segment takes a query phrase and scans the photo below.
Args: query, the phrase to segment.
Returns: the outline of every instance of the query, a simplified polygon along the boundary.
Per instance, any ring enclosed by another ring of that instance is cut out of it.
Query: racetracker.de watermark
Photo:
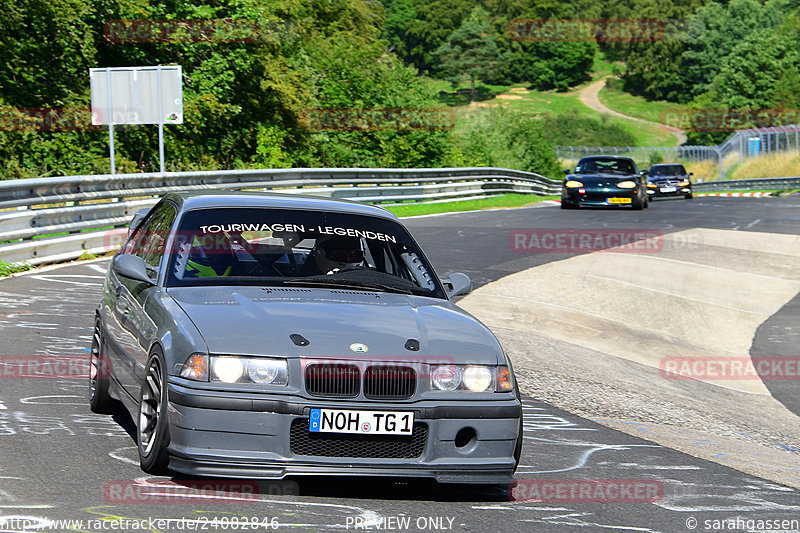
[[[625,42],[654,42],[663,39],[667,32],[667,26],[664,21],[652,19],[540,19],[518,18],[510,21],[509,26],[509,38],[521,42],[589,42],[594,41],[600,43]]]
[[[543,503],[649,503],[660,501],[664,496],[664,487],[662,481],[649,479],[520,479],[511,484],[510,493],[512,500],[517,501]]]
[[[114,480],[104,483],[103,491],[105,502],[112,505],[123,504],[165,504],[188,503],[237,503],[258,501],[261,496],[299,495],[299,484],[291,481],[262,481],[239,479],[198,479],[174,481]]]
[[[92,112],[89,108],[71,107],[17,107],[1,106],[0,111],[0,130],[7,131],[34,132],[52,132],[97,130],[101,127],[92,124]]]
[[[103,378],[110,375],[110,364],[107,359],[102,359],[96,362],[98,366],[93,369],[88,355],[82,356],[33,356],[5,356],[0,359],[0,379],[87,379],[91,376]]]
[[[664,244],[663,232],[654,229],[650,230],[644,229],[619,230],[591,229],[583,230],[566,228],[564,229],[523,229],[513,230],[509,235],[509,246],[511,251],[519,253],[580,253],[601,251],[611,249],[615,252],[642,253],[656,253],[662,251]]]
[[[106,41],[117,44],[138,43],[263,43],[280,41],[297,34],[294,24],[280,21],[257,21],[238,19],[195,19],[193,20],[111,20],[104,23],[103,34]]]
[[[754,356],[752,357],[665,357],[660,360],[659,369],[662,378],[670,380],[683,380],[687,379],[704,380],[795,380],[800,379],[800,357],[770,357]]]
[[[699,132],[722,132],[748,128],[781,127],[800,123],[800,109],[758,109],[752,110],[719,108],[721,109],[687,109],[676,111],[664,111],[661,115],[662,123],[667,126],[683,129],[688,129]]]
[[[301,124],[310,131],[404,131],[425,130],[429,131],[450,130],[455,127],[455,113],[453,109],[447,108],[377,108],[373,109],[357,108],[311,108],[303,111],[300,118]]]

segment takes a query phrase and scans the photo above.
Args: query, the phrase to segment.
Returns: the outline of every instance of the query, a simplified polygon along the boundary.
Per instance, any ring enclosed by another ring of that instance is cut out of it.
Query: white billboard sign
[[[180,66],[148,66],[136,67],[90,68],[92,125],[182,124],[183,120],[182,73]]]
[[[159,159],[161,172],[165,172],[164,157],[163,124],[183,124],[182,71],[181,66],[147,66],[143,67],[129,67],[95,68],[89,69],[93,125],[109,125],[110,160],[111,174],[115,174],[114,125],[130,125],[159,124]]]

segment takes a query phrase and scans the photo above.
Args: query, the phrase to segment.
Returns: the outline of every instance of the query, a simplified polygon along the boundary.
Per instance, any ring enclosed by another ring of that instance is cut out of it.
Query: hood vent
[[[275,292],[301,292],[305,293],[312,292],[312,289],[302,288],[294,288],[272,287],[262,287],[262,290],[268,293]]]

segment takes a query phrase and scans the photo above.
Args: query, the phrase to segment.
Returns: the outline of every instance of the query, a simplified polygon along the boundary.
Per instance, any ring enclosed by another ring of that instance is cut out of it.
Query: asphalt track
[[[145,524],[145,530],[184,531],[257,530],[243,521],[256,519],[264,530],[333,531],[590,531],[742,531],[764,529],[795,531],[800,527],[800,497],[798,491],[601,426],[528,397],[525,403],[525,446],[512,501],[499,489],[362,479],[299,478],[276,484],[261,484],[253,498],[251,485],[239,491],[219,480],[215,486],[224,492],[210,498],[176,497],[192,479],[147,477],[138,467],[130,417],[93,415],[88,408],[86,379],[0,379],[0,531],[22,531],[18,518],[25,517],[44,531],[126,531]],[[646,211],[562,211],[552,206],[414,218],[406,221],[441,275],[456,271],[467,272],[478,287],[523,269],[566,258],[569,254],[518,254],[509,248],[509,232],[522,228],[587,229],[656,229],[666,233],[697,227],[800,235],[800,198],[730,199],[697,199],[690,201],[659,201]],[[0,281],[0,353],[4,356],[87,356],[93,315],[107,261],[66,266]],[[562,496],[527,502],[533,480],[587,481],[635,480],[659,486],[656,501],[572,501]],[[752,350],[773,353],[776,342],[790,352],[797,343],[795,326],[800,302],[795,298],[759,328]],[[797,380],[770,384],[771,394],[798,415]],[[164,522],[113,524],[110,519],[168,519]],[[52,524],[54,520],[85,520],[83,527]],[[785,524],[758,524],[759,520],[796,520]]]

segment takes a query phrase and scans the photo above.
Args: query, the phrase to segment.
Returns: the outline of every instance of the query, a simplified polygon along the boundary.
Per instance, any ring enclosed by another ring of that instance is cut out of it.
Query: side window
[[[125,249],[125,253],[136,255],[142,258],[148,266],[154,269],[158,267],[165,252],[165,247],[176,213],[174,206],[165,202],[151,214],[134,233]]]

